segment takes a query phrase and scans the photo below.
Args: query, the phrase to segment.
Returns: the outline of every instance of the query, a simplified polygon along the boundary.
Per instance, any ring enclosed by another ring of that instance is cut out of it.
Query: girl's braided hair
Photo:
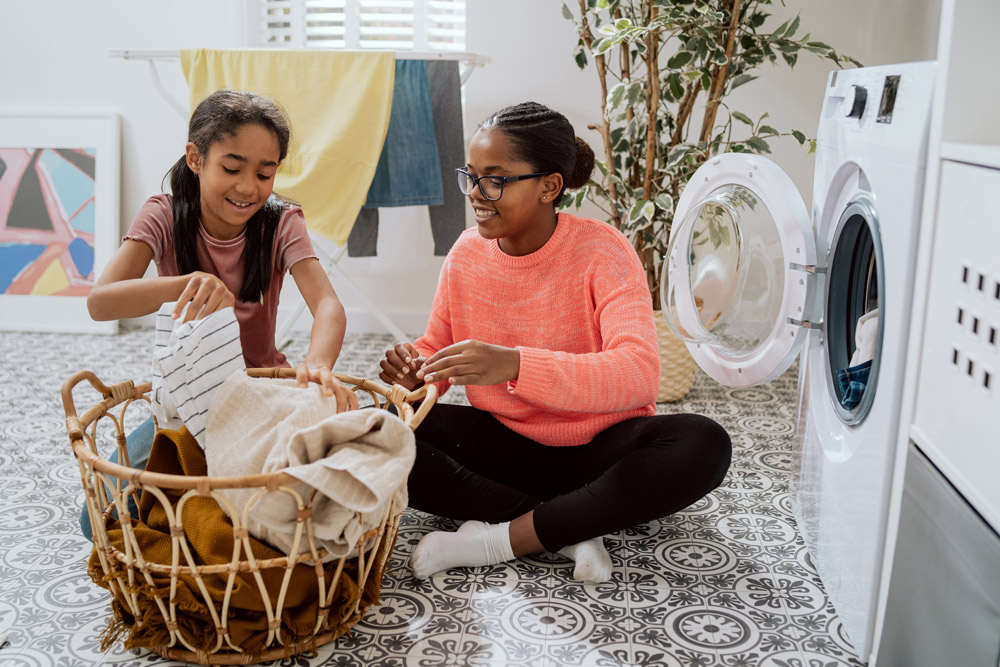
[[[554,203],[558,205],[565,190],[579,188],[587,183],[594,166],[594,152],[584,140],[576,136],[574,129],[565,116],[540,104],[533,102],[525,102],[499,110],[490,116],[479,126],[483,130],[498,129],[512,140],[514,153],[512,158],[531,164],[535,172],[558,173],[563,176],[563,187],[554,199]]]

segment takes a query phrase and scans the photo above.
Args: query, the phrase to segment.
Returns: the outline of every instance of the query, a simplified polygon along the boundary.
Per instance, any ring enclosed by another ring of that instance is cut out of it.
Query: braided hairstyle
[[[244,125],[255,124],[270,130],[278,140],[280,156],[279,163],[286,157],[290,138],[290,126],[287,116],[273,100],[248,92],[219,90],[206,97],[195,109],[189,123],[188,141],[194,143],[201,155],[206,157],[212,144],[226,136],[234,136]],[[237,296],[240,301],[257,302],[268,289],[272,273],[273,242],[283,210],[291,202],[273,193],[264,205],[248,221],[241,260],[244,267],[243,283]],[[181,275],[200,270],[197,252],[201,206],[199,178],[187,165],[186,156],[182,156],[168,171],[172,195],[174,250],[178,268]]]
[[[485,130],[497,129],[510,138],[513,145],[513,159],[531,164],[535,172],[558,173],[563,176],[563,186],[554,199],[554,204],[558,206],[564,191],[581,187],[587,183],[594,166],[594,152],[584,140],[576,136],[573,127],[563,115],[535,102],[524,102],[500,110],[488,117],[479,127]]]

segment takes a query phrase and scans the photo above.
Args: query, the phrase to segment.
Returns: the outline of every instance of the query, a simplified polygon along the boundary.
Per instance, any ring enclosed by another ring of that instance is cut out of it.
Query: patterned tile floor
[[[662,412],[693,411],[715,418],[732,433],[735,460],[721,488],[681,513],[605,537],[615,568],[610,583],[583,585],[571,579],[571,562],[547,553],[492,567],[446,571],[422,582],[411,577],[406,565],[410,549],[428,530],[456,527],[449,521],[412,510],[405,511],[380,606],[371,608],[351,634],[320,648],[318,656],[282,661],[283,665],[388,667],[393,665],[518,666],[815,667],[860,666],[797,532],[791,513],[789,488],[796,381],[794,369],[764,387],[738,390],[724,388],[700,373],[688,399],[658,406]],[[82,497],[77,467],[69,451],[59,393],[61,382],[80,369],[90,369],[106,382],[147,378],[151,332],[135,330],[112,336],[0,333],[0,634],[9,636],[0,654],[4,666],[176,664],[149,653],[134,653],[118,647],[100,654],[96,638],[108,618],[106,592],[91,583],[84,572],[91,545],[78,532],[77,516]],[[389,336],[348,336],[338,371],[373,378]],[[97,401],[94,392],[78,389],[74,396],[79,409]],[[304,357],[306,340],[295,340],[286,351],[292,361]],[[462,392],[448,392],[448,402],[463,402]]]

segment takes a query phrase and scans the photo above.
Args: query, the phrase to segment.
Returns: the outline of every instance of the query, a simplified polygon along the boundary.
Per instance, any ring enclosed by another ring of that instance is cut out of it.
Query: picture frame
[[[116,249],[119,234],[120,166],[120,120],[117,113],[0,112],[0,330],[87,333],[117,333],[118,321],[94,322],[85,307],[87,294]]]

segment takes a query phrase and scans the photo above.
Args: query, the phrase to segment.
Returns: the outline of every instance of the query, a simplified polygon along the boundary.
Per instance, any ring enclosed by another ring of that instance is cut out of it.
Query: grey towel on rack
[[[429,206],[430,221],[435,247],[435,255],[444,256],[465,228],[465,198],[455,184],[454,169],[465,164],[464,137],[461,97],[461,82],[458,62],[451,60],[426,61],[426,65],[437,154],[439,158],[443,198],[441,204]],[[352,257],[376,256],[379,218],[377,209],[366,207],[359,214],[348,240],[348,255]],[[388,143],[392,134],[391,123],[386,141]],[[427,180],[433,180],[425,173],[421,176]]]
[[[429,206],[431,226],[435,244],[435,255],[445,256],[465,228],[465,199],[456,183],[455,169],[465,164],[464,134],[461,95],[461,84],[458,61],[428,61],[428,78],[431,95],[435,134],[442,172],[443,192],[443,204]]]

